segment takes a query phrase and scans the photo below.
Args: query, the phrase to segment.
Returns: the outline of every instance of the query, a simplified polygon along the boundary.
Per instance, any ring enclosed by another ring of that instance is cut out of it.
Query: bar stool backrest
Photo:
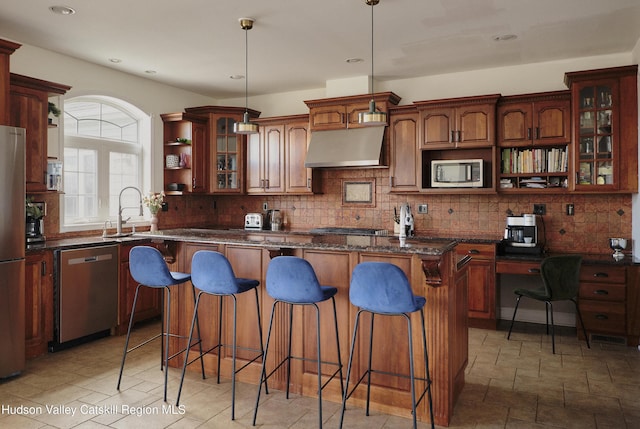
[[[222,254],[216,251],[200,250],[195,253],[192,258],[191,273],[192,282],[194,286],[203,291],[216,294],[234,294],[240,292],[235,274],[228,259]]]
[[[364,262],[357,265],[353,270],[349,293],[350,300],[353,305],[372,312],[394,314],[414,312],[424,306],[424,298],[415,296],[412,291],[411,286],[404,272],[398,266],[385,262]]]
[[[153,247],[147,246],[136,246],[131,249],[129,257],[129,267],[131,275],[135,281],[149,287],[164,287],[184,282],[173,277],[160,251]]]
[[[310,263],[302,258],[291,256],[278,256],[270,261],[267,271],[266,280],[266,288],[269,295],[274,299],[294,303],[307,303],[320,302],[326,298],[321,288],[314,270]]]

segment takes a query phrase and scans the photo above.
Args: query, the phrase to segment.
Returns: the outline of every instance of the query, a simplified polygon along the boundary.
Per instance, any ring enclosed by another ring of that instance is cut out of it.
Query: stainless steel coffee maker
[[[519,216],[507,216],[504,238],[502,242],[506,253],[541,253],[544,245],[544,223],[540,217],[534,214],[523,214]]]

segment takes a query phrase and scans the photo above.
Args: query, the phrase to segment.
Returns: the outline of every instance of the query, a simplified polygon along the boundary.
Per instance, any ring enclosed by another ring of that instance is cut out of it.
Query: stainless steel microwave
[[[483,159],[466,159],[462,160],[431,160],[431,187],[437,188],[438,187],[449,188],[458,187],[462,188],[471,187],[469,188],[483,187]]]

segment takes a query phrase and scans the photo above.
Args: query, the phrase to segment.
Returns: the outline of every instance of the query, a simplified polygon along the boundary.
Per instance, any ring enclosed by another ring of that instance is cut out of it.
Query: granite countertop
[[[416,237],[407,238],[406,245],[401,247],[399,239],[393,236],[336,235],[332,234],[313,234],[306,232],[292,232],[250,231],[242,229],[215,229],[180,228],[157,231],[153,233],[149,232],[140,232],[124,237],[108,237],[90,236],[48,240],[43,243],[29,247],[26,252],[32,252],[42,250],[59,250],[82,247],[90,247],[113,244],[153,240],[165,240],[201,243],[217,243],[258,246],[268,248],[308,248],[343,251],[371,251],[387,253],[419,254],[424,255],[438,256],[454,248],[459,240],[447,238],[438,238]]]

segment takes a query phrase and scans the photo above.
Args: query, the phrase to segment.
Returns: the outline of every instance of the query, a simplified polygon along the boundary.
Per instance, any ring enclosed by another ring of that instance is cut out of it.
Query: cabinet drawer
[[[484,244],[464,243],[460,243],[456,246],[455,250],[458,255],[468,255],[475,259],[492,260],[495,258],[495,244]]]
[[[601,265],[583,265],[580,272],[580,280],[584,282],[593,282],[616,283],[625,283],[626,279],[624,267],[620,267]]]
[[[584,300],[579,303],[582,316],[587,331],[593,331],[607,333],[614,333],[625,334],[625,305],[622,303],[608,303],[589,300]]]
[[[540,262],[529,262],[501,261],[497,261],[496,264],[496,273],[513,274],[540,275]]]
[[[606,301],[613,301],[624,302],[626,297],[626,286],[618,284],[609,284],[584,282],[580,284],[579,295],[579,299]]]

